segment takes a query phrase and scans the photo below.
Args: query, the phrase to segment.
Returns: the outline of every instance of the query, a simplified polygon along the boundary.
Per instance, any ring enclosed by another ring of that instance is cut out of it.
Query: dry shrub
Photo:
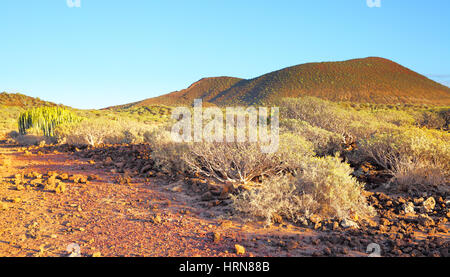
[[[284,119],[295,119],[305,121],[314,126],[340,134],[346,133],[348,124],[355,119],[353,114],[340,107],[335,103],[313,97],[302,97],[300,98],[286,98],[281,101],[281,117]]]
[[[428,128],[433,129],[441,129],[448,130],[448,120],[446,120],[445,115],[445,111],[438,112],[424,111],[426,112],[422,112],[419,116],[418,115],[416,121],[419,126]]]
[[[280,139],[278,151],[274,153],[264,153],[261,149],[260,143],[240,142],[201,142],[179,143],[173,141],[170,132],[167,128],[160,128],[146,134],[146,142],[150,143],[152,147],[152,157],[159,168],[166,173],[172,173],[188,171],[210,177],[222,182],[226,181],[246,183],[259,176],[272,176],[284,171],[290,171],[294,172],[302,160],[313,155],[312,144],[301,137],[293,134],[284,134],[280,136]]]
[[[443,170],[443,165],[434,163],[429,161],[412,160],[408,159],[404,159],[396,162],[394,167],[391,171],[393,177],[390,182],[395,185],[395,187],[402,191],[408,191],[411,189],[415,189],[422,190],[420,189],[438,188],[449,191],[448,190],[450,186],[449,179],[450,175]]]
[[[376,111],[360,111],[350,108],[345,108],[336,103],[313,97],[302,97],[300,98],[286,98],[280,101],[281,111],[281,115],[283,119],[294,119],[304,121],[315,127],[318,127],[341,136],[350,136],[359,139],[369,137],[377,133],[387,132],[401,125],[406,125],[413,124],[414,118],[403,112],[395,111],[384,112]]]
[[[265,219],[269,224],[274,214],[279,215],[292,222],[298,222],[301,218],[316,214],[324,218],[333,218],[342,219],[357,215],[362,219],[373,215],[373,210],[367,203],[363,194],[363,186],[350,175],[353,171],[349,165],[343,162],[337,157],[328,156],[322,158],[312,157],[303,163],[301,172],[297,177],[281,176],[265,180],[259,188],[243,193],[233,198],[233,206],[236,210],[252,217]]]
[[[293,119],[286,119],[281,121],[282,131],[293,133],[297,134],[309,141],[314,145],[314,152],[318,155],[322,156],[327,155],[333,155],[337,152],[342,151],[342,146],[344,142],[344,136],[338,134],[333,132],[328,131],[319,127],[313,126],[307,122],[299,120]]]
[[[420,161],[428,161],[437,164],[441,164],[444,166],[443,170],[450,170],[450,166],[448,162],[450,159],[450,136],[438,131],[428,130],[417,128],[409,128],[405,129],[399,129],[395,132],[389,133],[378,134],[366,140],[361,141],[360,148],[360,152],[364,157],[371,158],[377,162],[381,166],[386,169],[392,168],[397,161],[407,158],[414,159]]]
[[[144,134],[145,142],[151,143],[152,151],[152,158],[155,162],[155,166],[156,166],[163,172],[170,174],[175,174],[180,172],[184,172],[187,170],[187,166],[185,162],[182,158],[188,151],[189,147],[188,143],[177,143],[172,140],[171,132],[163,126],[159,128],[149,131]]]
[[[150,143],[152,151],[151,154],[156,166],[163,172],[170,174],[175,174],[181,172],[185,172],[188,167],[182,157],[187,153],[189,149],[189,145],[186,143],[180,143],[174,142],[171,136],[171,132],[168,130],[167,126],[161,126],[160,128],[156,128],[150,131],[148,131],[144,134],[144,138],[145,142]]]
[[[313,155],[312,144],[301,137],[296,136],[292,134],[283,134],[280,137],[279,149],[274,153],[265,153],[261,151],[260,143],[253,143],[247,142],[241,143],[237,142],[227,143],[194,143],[190,145],[189,153],[185,154],[183,158],[193,171],[197,172],[209,177],[212,177],[220,181],[226,181],[246,183],[259,176],[273,176],[285,171],[295,171],[303,160]]]
[[[435,186],[443,184],[450,174],[450,144],[449,135],[435,130],[429,130],[417,128],[408,128],[404,129],[400,129],[396,132],[379,134],[361,142],[359,149],[360,159],[371,159],[393,176],[392,182],[401,186],[422,184]],[[409,178],[406,176],[410,174]]]
[[[44,142],[47,144],[51,144],[56,142],[57,141],[53,138],[46,137],[38,135],[18,135],[13,138],[16,143],[22,146],[40,145],[43,141]]]
[[[131,121],[118,121],[103,119],[86,119],[78,123],[65,124],[58,127],[56,131],[57,136],[61,143],[67,143],[73,145],[88,145],[95,146],[103,144],[136,143],[140,143],[144,141],[144,133],[152,129],[152,127],[148,125]]]

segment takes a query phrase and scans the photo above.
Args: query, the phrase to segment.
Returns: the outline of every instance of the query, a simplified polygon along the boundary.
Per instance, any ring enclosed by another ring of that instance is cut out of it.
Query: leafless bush
[[[393,177],[390,181],[396,188],[402,191],[407,191],[412,188],[419,189],[425,189],[442,187],[448,189],[450,185],[450,175],[443,170],[443,165],[434,163],[429,161],[413,160],[407,158],[405,159],[400,159],[395,162],[393,167],[390,171]]]
[[[280,145],[278,151],[274,153],[265,153],[261,151],[259,143],[243,142],[206,143],[206,142],[190,144],[189,152],[184,154],[183,158],[193,171],[200,173],[206,176],[212,177],[220,181],[226,181],[246,183],[259,176],[274,176],[284,171],[295,171],[303,160],[313,155],[312,144],[301,137],[295,136],[291,134],[285,134],[280,137]]]

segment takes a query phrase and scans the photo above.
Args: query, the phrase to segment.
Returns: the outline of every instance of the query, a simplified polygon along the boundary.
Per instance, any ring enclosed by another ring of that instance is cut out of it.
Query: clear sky
[[[381,8],[369,8],[364,0],[81,0],[81,7],[69,8],[65,0],[0,0],[0,91],[19,92],[79,108],[98,108],[137,101],[184,88],[203,77],[224,76],[251,78],[285,67],[307,62],[332,61],[373,56],[388,58],[450,86],[450,0],[381,0]]]

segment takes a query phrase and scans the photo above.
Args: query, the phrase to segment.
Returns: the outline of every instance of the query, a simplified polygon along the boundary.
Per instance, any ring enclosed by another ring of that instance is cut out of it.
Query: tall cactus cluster
[[[32,128],[36,128],[42,130],[44,136],[51,137],[55,137],[55,129],[59,124],[77,122],[81,119],[68,109],[60,107],[36,107],[21,113],[18,120],[19,130],[22,135],[25,135],[28,129]]]

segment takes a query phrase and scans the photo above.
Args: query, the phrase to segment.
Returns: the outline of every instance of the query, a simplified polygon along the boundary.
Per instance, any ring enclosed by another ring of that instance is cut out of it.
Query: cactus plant
[[[50,137],[54,137],[55,133],[54,132],[56,127],[61,124],[75,122],[80,121],[80,118],[68,109],[60,107],[37,107],[28,110],[20,114],[18,121],[19,132],[24,136],[29,128],[36,128],[42,130],[44,136]]]

